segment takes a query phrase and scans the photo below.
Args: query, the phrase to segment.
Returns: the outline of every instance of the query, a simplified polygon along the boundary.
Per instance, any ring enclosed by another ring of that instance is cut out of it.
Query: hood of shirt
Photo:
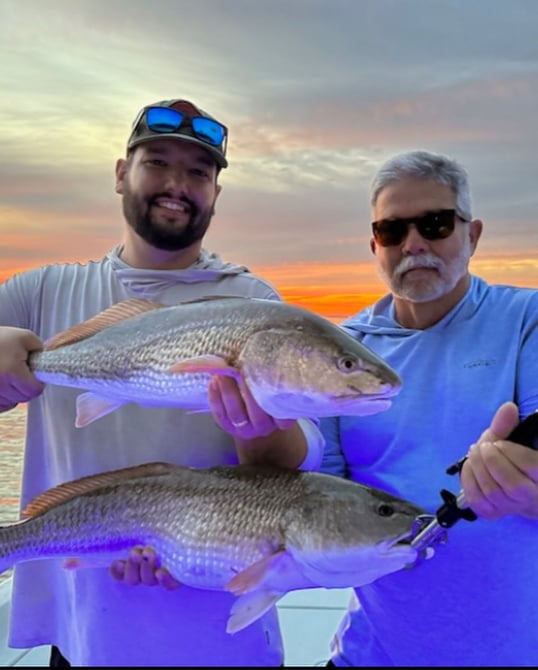
[[[123,247],[119,246],[108,252],[107,257],[116,275],[124,285],[134,292],[138,293],[143,292],[148,288],[155,290],[164,289],[172,284],[184,284],[212,281],[217,281],[224,276],[237,275],[250,272],[247,267],[224,261],[216,254],[202,249],[198,258],[191,266],[183,269],[172,270],[168,269],[162,270],[136,268],[128,265],[119,257]]]
[[[368,307],[341,323],[342,327],[352,334],[359,337],[366,334],[409,336],[413,335],[418,330],[404,327],[396,321],[393,296],[388,294],[372,305]],[[466,293],[458,303],[438,322],[428,329],[432,331],[436,330],[441,331],[454,322],[470,319],[475,314],[477,307],[486,294],[487,283],[478,277],[472,275],[470,284]]]

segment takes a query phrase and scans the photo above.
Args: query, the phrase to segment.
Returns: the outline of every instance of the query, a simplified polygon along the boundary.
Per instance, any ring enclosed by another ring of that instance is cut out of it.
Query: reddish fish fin
[[[165,307],[165,305],[147,300],[143,299],[129,299],[117,303],[85,321],[61,332],[47,340],[45,344],[45,349],[50,350],[54,349],[83,340],[110,326],[143,313]]]
[[[152,462],[87,476],[63,483],[44,492],[35,497],[29,502],[21,513],[22,519],[38,515],[55,506],[77,496],[87,493],[105,486],[113,485],[130,478],[163,475],[167,474],[181,467],[166,462]]]
[[[266,575],[274,569],[281,558],[286,552],[283,548],[276,552],[257,561],[236,575],[226,584],[225,589],[237,595],[244,594],[257,588],[262,584]]]
[[[258,619],[274,605],[284,594],[282,593],[270,591],[258,591],[253,593],[249,593],[240,597],[232,606],[227,624],[226,631],[231,634],[235,633],[243,629]]]
[[[209,354],[180,361],[169,368],[169,372],[177,374],[180,373],[204,373],[217,374],[231,376],[239,380],[240,378],[240,373],[237,369],[230,365],[221,357]]]

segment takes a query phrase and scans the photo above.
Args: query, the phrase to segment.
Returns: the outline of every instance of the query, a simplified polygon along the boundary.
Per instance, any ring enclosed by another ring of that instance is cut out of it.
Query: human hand
[[[269,415],[259,406],[245,383],[242,379],[238,381],[230,376],[214,376],[209,385],[209,402],[212,414],[217,424],[224,430],[236,438],[245,439],[251,439],[268,436],[276,430],[285,430],[292,427],[295,423],[295,419],[277,419]]]
[[[514,514],[538,520],[538,451],[523,446],[505,439],[519,422],[518,408],[513,402],[506,402],[498,409],[489,428],[484,431],[477,442],[471,446],[461,473],[461,481],[466,503],[478,516],[491,520]]]
[[[154,550],[150,547],[135,546],[130,552],[127,560],[117,560],[113,562],[110,568],[110,574],[115,580],[124,582],[129,585],[136,585],[143,584],[149,586],[155,586],[159,585],[168,590],[175,590],[181,585],[169,572],[166,568],[161,567],[159,559]]]
[[[41,393],[45,385],[38,381],[28,366],[27,361],[30,352],[43,349],[43,344],[39,337],[29,330],[9,327],[0,327],[0,411],[11,409],[21,402],[27,402]]]

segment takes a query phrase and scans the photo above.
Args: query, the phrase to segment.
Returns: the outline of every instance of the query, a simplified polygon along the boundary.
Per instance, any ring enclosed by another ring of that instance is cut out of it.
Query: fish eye
[[[358,368],[359,368],[359,360],[354,356],[350,354],[345,355],[340,357],[337,362],[337,368],[344,372],[352,372]]]
[[[377,508],[377,511],[380,517],[390,517],[394,514],[394,510],[395,511],[393,506],[387,503],[380,503]]]

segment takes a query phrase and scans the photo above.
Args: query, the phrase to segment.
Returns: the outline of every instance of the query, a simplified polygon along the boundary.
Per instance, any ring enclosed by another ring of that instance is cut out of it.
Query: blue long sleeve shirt
[[[522,418],[538,409],[538,291],[489,284],[474,276],[465,297],[439,322],[423,331],[404,328],[395,321],[393,300],[390,295],[343,323],[343,327],[387,361],[403,378],[403,389],[386,412],[371,416],[322,419],[321,426],[327,441],[322,470],[381,488],[410,500],[435,513],[441,504],[440,489],[459,491],[460,479],[446,474],[446,467],[463,457],[490,422],[497,408],[505,401],[517,402]],[[512,516],[495,521],[460,522],[449,531],[447,544],[438,547],[433,558],[412,569],[391,574],[355,591],[358,600],[352,603],[333,641],[333,660],[336,665],[392,666],[515,666],[538,665],[538,521]]]

